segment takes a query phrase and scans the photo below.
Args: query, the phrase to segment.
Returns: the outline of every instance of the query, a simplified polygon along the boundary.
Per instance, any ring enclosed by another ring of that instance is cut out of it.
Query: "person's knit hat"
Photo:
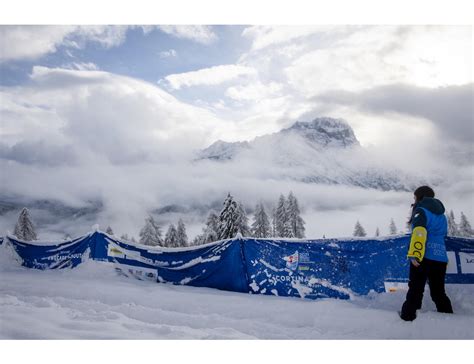
[[[435,195],[434,191],[431,187],[427,186],[420,186],[422,187],[418,187],[415,191],[414,194],[416,197],[417,201],[421,201],[424,197],[431,197],[431,198],[435,197]]]

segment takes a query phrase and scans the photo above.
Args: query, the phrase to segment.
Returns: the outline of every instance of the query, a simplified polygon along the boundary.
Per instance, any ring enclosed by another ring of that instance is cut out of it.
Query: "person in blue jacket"
[[[431,297],[435,304],[438,312],[453,313],[451,302],[445,292],[445,278],[448,259],[445,244],[445,238],[447,234],[447,220],[445,214],[445,209],[441,201],[435,198],[434,190],[428,186],[421,186],[415,190],[414,195],[415,199],[410,220],[412,231],[409,250],[407,256],[410,261],[410,267],[408,287],[408,292],[399,317],[406,321],[413,321],[416,317],[416,311],[421,308],[425,284],[428,280]]]

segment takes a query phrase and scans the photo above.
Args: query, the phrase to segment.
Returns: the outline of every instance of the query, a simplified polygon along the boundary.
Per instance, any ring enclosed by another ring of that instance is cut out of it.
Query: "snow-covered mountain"
[[[265,171],[268,177],[279,179],[291,179],[303,182],[312,183],[351,185],[366,188],[373,188],[383,190],[412,190],[420,181],[408,175],[382,164],[370,155],[360,144],[356,137],[352,128],[345,120],[326,117],[321,117],[308,122],[298,121],[291,126],[276,133],[258,137],[249,142],[226,142],[219,140],[198,153],[198,161],[210,160],[216,163],[232,163],[240,165],[242,169],[258,167],[259,171]]]

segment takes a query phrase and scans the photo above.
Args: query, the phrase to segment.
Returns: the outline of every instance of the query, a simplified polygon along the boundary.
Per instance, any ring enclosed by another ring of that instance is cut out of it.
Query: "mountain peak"
[[[339,119],[327,117],[320,117],[308,122],[297,121],[289,128],[282,130],[283,133],[294,132],[304,137],[310,141],[325,146],[344,147],[359,146],[360,144],[355,135],[352,128],[350,126],[344,119]]]
[[[278,138],[290,136],[290,134],[302,137],[308,141],[310,146],[319,149],[327,147],[341,148],[361,146],[350,126],[344,119],[325,117],[320,117],[308,122],[297,121],[290,127],[273,134],[270,134],[259,137],[250,142],[245,141],[241,142],[227,142],[218,140],[198,154],[198,159],[206,159],[218,161],[225,161],[233,159],[235,156],[244,150],[248,150],[257,145],[263,140],[277,140]]]

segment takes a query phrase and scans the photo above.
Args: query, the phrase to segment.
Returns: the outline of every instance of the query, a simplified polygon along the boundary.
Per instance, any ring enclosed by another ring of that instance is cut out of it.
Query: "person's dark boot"
[[[416,310],[410,309],[410,304],[406,301],[403,305],[401,310],[399,313],[400,318],[405,321],[412,321],[416,319]]]
[[[451,313],[452,315],[453,311],[452,306],[448,298],[447,301],[443,302],[443,304],[437,304],[437,311],[441,313]]]
[[[409,316],[403,315],[401,311],[398,311],[400,318],[405,321],[414,321],[416,318],[416,314],[413,316]]]

